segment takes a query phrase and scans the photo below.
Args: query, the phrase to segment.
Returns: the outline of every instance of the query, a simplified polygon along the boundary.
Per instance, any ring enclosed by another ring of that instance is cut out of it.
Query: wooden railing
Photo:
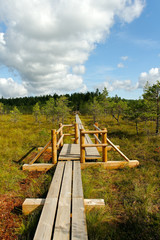
[[[55,164],[57,163],[57,150],[63,147],[63,140],[65,136],[74,136],[74,141],[77,145],[78,143],[78,125],[77,123],[73,124],[64,125],[61,123],[59,124],[59,128],[58,130],[54,129],[51,130],[51,139],[44,147],[34,158],[29,164],[31,165],[32,164],[45,152],[50,145],[51,145],[52,153],[52,163]],[[74,128],[74,133],[63,133],[63,129],[66,127],[70,127]]]
[[[85,163],[85,147],[102,147],[103,156],[102,154],[102,156],[103,162],[107,162],[107,140],[106,142],[107,135],[107,131],[105,127],[103,130],[99,130],[98,132],[98,130],[86,131],[84,129],[80,129],[80,157],[81,163]],[[96,135],[96,140],[99,141],[101,140],[98,140],[97,133],[102,134],[102,141],[101,143],[89,144],[85,144],[85,134],[94,134],[94,138]]]
[[[125,160],[129,162],[130,161],[128,157],[124,154],[123,155],[122,151],[119,151],[121,150],[110,141],[112,140],[110,140],[106,137],[107,142],[112,146],[114,150],[118,152]],[[101,142],[98,137],[101,130],[98,126],[98,123],[96,123],[93,125],[96,130],[97,130],[97,134],[94,135],[95,139],[95,143],[96,141]]]
[[[111,142],[107,137],[107,129],[105,128],[101,130],[98,126],[98,123],[96,123],[93,125],[95,129],[96,130],[86,131],[83,129],[80,130],[80,157],[81,163],[85,163],[85,148],[88,147],[102,147],[102,160],[103,162],[107,162],[107,148],[108,144],[123,157],[126,161],[130,162],[130,161],[126,155],[121,152],[118,147]],[[85,134],[93,134],[93,135],[95,139],[95,144],[85,144]],[[99,135],[103,136],[102,137],[102,140],[99,139]]]

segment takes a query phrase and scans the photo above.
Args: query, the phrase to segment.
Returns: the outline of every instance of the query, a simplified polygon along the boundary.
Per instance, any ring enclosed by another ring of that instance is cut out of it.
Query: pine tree
[[[36,122],[38,122],[40,118],[41,114],[39,103],[38,102],[34,105],[33,110],[33,114],[35,118]]]
[[[0,115],[2,115],[4,111],[4,107],[3,103],[0,102]]]
[[[61,96],[58,100],[57,98],[56,104],[55,111],[57,118],[58,123],[61,120],[63,124],[64,120],[65,119],[69,116],[70,108],[68,106],[69,102],[67,97],[63,96]]]
[[[16,123],[19,119],[21,114],[21,113],[17,107],[15,105],[12,111],[10,111],[11,116],[11,120]]]
[[[124,119],[127,119],[135,123],[137,135],[139,134],[138,127],[138,123],[142,121],[142,118],[144,110],[144,101],[140,99],[138,100],[133,100],[129,102],[127,108],[125,112]]]
[[[157,83],[151,86],[150,86],[148,82],[147,83],[144,88],[144,92],[143,97],[147,103],[148,107],[147,109],[149,114],[150,113],[153,114],[154,119],[155,117],[156,125],[156,134],[160,133],[159,132],[159,128],[160,112],[160,83],[158,80]]]

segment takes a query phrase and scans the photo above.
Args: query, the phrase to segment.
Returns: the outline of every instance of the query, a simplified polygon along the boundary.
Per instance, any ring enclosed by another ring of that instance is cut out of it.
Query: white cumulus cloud
[[[152,85],[156,83],[158,79],[159,82],[160,80],[160,68],[151,68],[148,73],[146,72],[142,72],[140,75],[138,83],[138,88],[143,88],[148,81],[150,85]]]
[[[113,26],[115,17],[119,17],[120,21],[130,22],[140,15],[144,7],[145,0],[98,0],[34,0],[0,0],[0,21],[6,24],[6,29],[5,33],[0,33],[0,64],[16,69],[20,74],[22,81],[21,86],[25,88],[29,95],[34,94],[43,94],[61,91],[67,92],[86,88],[80,75],[85,72],[84,64],[95,47],[109,35],[111,26]],[[2,95],[1,87],[0,91]]]
[[[0,97],[3,97],[7,98],[12,97],[17,97],[26,96],[28,93],[25,87],[21,84],[16,83],[12,78],[7,78],[9,79],[4,78],[0,78]]]
[[[74,66],[72,70],[74,72],[72,73],[79,74],[84,74],[85,72],[85,66],[81,65],[77,66]]]
[[[97,86],[97,89],[98,87],[101,91],[105,86],[109,92],[111,92],[115,90],[120,90],[122,89],[128,91],[132,91],[136,89],[137,89],[137,84],[135,85],[133,85],[131,80],[130,79],[122,80],[112,80],[108,79],[108,80]]]

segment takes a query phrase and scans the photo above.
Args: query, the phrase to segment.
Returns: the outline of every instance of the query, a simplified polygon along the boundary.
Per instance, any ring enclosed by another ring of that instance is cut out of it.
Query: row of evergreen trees
[[[160,106],[160,83],[158,80],[157,83],[151,86],[147,83],[144,90],[143,98],[138,100],[128,100],[122,99],[117,96],[113,98],[108,97],[108,92],[106,88],[101,92],[97,88],[96,92],[76,93],[69,95],[58,96],[57,94],[45,96],[35,97],[30,97],[10,99],[0,99],[0,114],[7,113],[11,112],[12,115],[18,115],[18,111],[22,113],[33,113],[35,117],[36,121],[38,121],[41,115],[45,115],[47,120],[58,121],[63,121],[68,116],[71,111],[78,111],[84,114],[89,114],[93,116],[93,121],[97,121],[98,116],[104,116],[111,115],[120,125],[120,119],[127,119],[134,122],[136,127],[137,133],[138,135],[138,122],[152,120],[156,122],[156,129],[155,131],[157,135],[159,132]]]

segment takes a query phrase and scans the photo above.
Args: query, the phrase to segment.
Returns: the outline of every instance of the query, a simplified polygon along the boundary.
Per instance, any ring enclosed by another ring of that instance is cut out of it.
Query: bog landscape
[[[133,240],[160,239],[160,170],[160,137],[159,133],[160,103],[160,82],[152,86],[146,85],[142,98],[138,100],[126,100],[117,96],[109,98],[107,90],[83,93],[76,93],[69,95],[50,95],[38,97],[10,98],[11,99],[0,98],[0,105],[0,190],[0,239],[42,239],[35,236],[36,230],[45,207],[51,186],[55,189],[58,183],[51,184],[53,178],[59,177],[61,165],[66,164],[63,178],[70,188],[69,208],[69,234],[65,225],[61,227],[70,239],[113,240]],[[80,191],[81,175],[83,192],[81,197],[84,202],[88,199],[104,199],[104,205],[83,204],[85,211],[77,213],[78,209],[75,204],[74,191]],[[25,199],[44,199],[43,204],[26,214],[23,208]],[[70,147],[77,144],[79,153],[71,159],[68,151],[68,157],[66,162],[61,151],[64,145]],[[66,239],[64,238],[56,238],[56,233],[61,234],[56,221],[54,219],[51,232],[53,239]],[[86,144],[98,146],[88,148],[98,150],[99,157],[93,157],[93,150],[87,154],[87,148]],[[75,224],[82,224],[81,230],[77,230],[77,226],[74,226],[74,211],[80,216]],[[65,198],[59,194],[57,206]],[[136,165],[129,167],[130,160],[136,160]],[[85,131],[90,140],[83,142]],[[57,134],[56,145],[53,133],[55,128]],[[126,164],[120,164],[115,168],[113,164],[122,162]],[[63,182],[59,191],[64,192]],[[74,188],[74,181],[80,187]],[[75,170],[80,164],[82,169]],[[85,222],[81,222],[81,213]],[[42,151],[46,145],[46,151]],[[29,166],[28,170],[23,166]],[[78,129],[76,136],[76,125]],[[80,234],[79,239],[76,234]]]

